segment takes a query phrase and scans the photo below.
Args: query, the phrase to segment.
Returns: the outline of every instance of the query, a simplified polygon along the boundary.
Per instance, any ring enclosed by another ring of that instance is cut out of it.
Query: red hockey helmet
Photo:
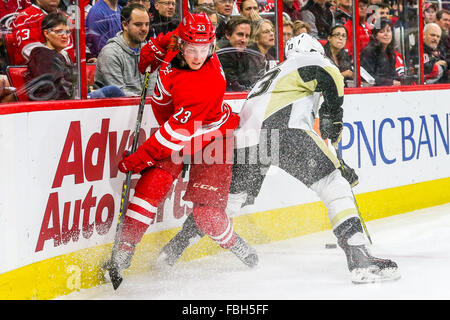
[[[214,43],[215,39],[215,30],[208,15],[204,13],[198,14],[194,14],[188,13],[182,20],[178,28],[178,34],[181,40],[193,44],[203,44]]]

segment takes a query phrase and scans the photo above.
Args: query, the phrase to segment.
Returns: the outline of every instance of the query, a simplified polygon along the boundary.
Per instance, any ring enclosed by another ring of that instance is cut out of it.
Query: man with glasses
[[[171,31],[175,30],[179,23],[179,21],[176,15],[176,10],[177,2],[174,0],[156,0],[155,5],[155,10],[152,14],[152,17],[150,23],[151,27],[147,39],[158,36],[161,33],[165,34]]]

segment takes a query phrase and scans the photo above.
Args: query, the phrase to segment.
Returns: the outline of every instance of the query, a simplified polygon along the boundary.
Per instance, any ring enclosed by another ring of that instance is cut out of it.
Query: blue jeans
[[[114,85],[109,85],[111,86],[106,86],[98,89],[88,94],[88,98],[94,99],[109,98],[123,97],[125,95],[122,90],[118,87]]]

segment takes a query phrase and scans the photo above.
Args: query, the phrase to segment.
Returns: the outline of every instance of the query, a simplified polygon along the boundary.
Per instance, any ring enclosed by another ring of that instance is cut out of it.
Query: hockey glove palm
[[[174,35],[175,31],[164,34],[160,33],[156,38],[150,38],[147,43],[141,49],[139,62],[138,66],[140,73],[144,74],[149,66],[151,72],[155,71],[164,59],[167,52],[169,46],[173,40],[172,36]]]
[[[343,111],[340,107],[338,112],[333,114],[326,112],[321,112],[321,108],[319,111],[320,125],[320,129],[321,135],[323,139],[330,139],[332,144],[335,145],[340,141],[342,135],[343,125],[342,119],[343,115]]]
[[[130,171],[134,173],[138,173],[145,169],[154,165],[155,161],[143,150],[138,148],[135,153],[129,154],[129,152],[124,152],[123,159],[119,162],[118,167],[121,172],[126,173]]]

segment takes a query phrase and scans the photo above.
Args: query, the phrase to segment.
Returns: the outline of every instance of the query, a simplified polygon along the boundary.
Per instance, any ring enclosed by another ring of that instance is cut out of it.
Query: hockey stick
[[[104,268],[108,270],[110,275],[111,281],[115,290],[116,290],[122,281],[122,278],[115,268],[113,268],[111,264],[114,260],[118,250],[119,242],[122,229],[123,225],[123,221],[122,217],[127,208],[128,199],[131,181],[132,171],[129,171],[126,175],[126,179],[123,186],[120,209],[118,219],[118,225],[117,223],[115,238],[110,260],[105,263]],[[150,75],[150,71],[146,70],[140,101],[137,118],[133,141],[130,152],[133,153],[136,151],[138,143],[139,135],[145,104],[145,100],[147,95],[147,91],[149,84]]]
[[[372,245],[372,241],[369,233],[363,218],[362,217],[356,198],[354,194],[353,189],[354,188],[350,187],[355,205],[363,228],[366,235],[371,245]],[[345,169],[344,165],[344,162],[340,153],[337,147],[337,145],[333,144],[332,144],[336,153],[337,158],[339,161],[340,165],[340,169],[341,169],[343,173]]]

